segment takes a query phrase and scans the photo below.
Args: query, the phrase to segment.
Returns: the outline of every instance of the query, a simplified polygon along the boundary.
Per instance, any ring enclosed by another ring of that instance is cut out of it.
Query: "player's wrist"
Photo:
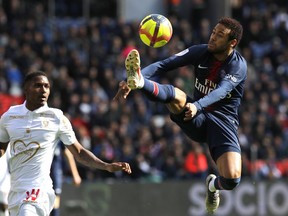
[[[199,102],[197,101],[196,101],[193,103],[196,107],[198,112],[202,110],[203,108]]]
[[[109,172],[112,172],[112,167],[110,163],[108,163],[104,162],[103,166],[104,168],[103,169]]]

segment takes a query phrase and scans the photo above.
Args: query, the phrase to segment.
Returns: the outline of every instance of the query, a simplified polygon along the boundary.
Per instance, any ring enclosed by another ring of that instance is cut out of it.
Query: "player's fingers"
[[[188,121],[192,119],[192,117],[184,117],[183,121],[184,119],[184,121]]]
[[[191,116],[192,115],[192,111],[191,110],[187,110],[185,113],[185,117]]]
[[[124,92],[126,91],[122,89],[119,89],[113,99],[113,100],[117,100],[122,98],[126,99],[126,98],[128,94],[129,93]]]
[[[182,120],[186,121],[191,120],[193,116],[192,111],[191,110],[187,110],[185,113],[184,119]]]
[[[182,120],[187,121],[188,121],[192,119],[194,115],[193,112],[192,108],[191,107],[192,104],[191,103],[187,103],[185,106],[186,109],[184,119]]]
[[[126,82],[125,81],[121,81],[119,84],[119,88],[117,93],[116,94],[113,99],[114,100],[122,98],[126,99],[131,90],[128,86]]]
[[[129,174],[132,172],[129,164],[128,163],[124,163],[122,167],[124,168],[121,168]]]
[[[82,181],[81,177],[79,176],[77,177],[75,177],[74,182],[75,187],[76,186],[80,186]]]

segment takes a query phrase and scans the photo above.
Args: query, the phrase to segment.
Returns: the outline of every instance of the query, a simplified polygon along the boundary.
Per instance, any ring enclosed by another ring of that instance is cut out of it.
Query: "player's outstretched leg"
[[[210,182],[215,179],[216,179],[216,176],[214,174],[210,174],[206,179],[206,185],[207,189],[206,196],[206,209],[209,214],[214,214],[218,207],[219,207],[220,199],[219,194],[219,190],[217,190],[213,192],[210,191],[209,186]]]
[[[132,49],[129,53],[126,58],[125,63],[127,78],[127,83],[129,87],[133,90],[137,89],[141,89],[142,92],[145,93],[148,98],[153,101],[156,101],[164,103],[168,103],[174,99],[175,99],[175,93],[174,86],[166,84],[163,85],[155,82],[151,80],[147,79],[141,74],[140,61],[140,57],[139,53],[136,49]]]
[[[140,63],[140,57],[139,52],[135,49],[134,49],[130,51],[126,58],[125,63],[126,70],[127,76],[127,82],[128,86],[132,89],[137,89],[143,87],[144,83],[144,82],[143,78],[141,74]]]

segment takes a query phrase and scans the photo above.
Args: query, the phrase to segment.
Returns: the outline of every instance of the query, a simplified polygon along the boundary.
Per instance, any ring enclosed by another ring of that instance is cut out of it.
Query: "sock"
[[[55,208],[51,211],[50,216],[60,216],[60,208],[55,209],[57,208]]]
[[[211,192],[215,192],[217,190],[215,186],[215,181],[218,179],[216,178],[214,179],[212,179],[209,184],[209,189]]]
[[[232,190],[239,185],[240,181],[241,181],[241,177],[237,178],[230,178],[228,179],[221,176],[218,176],[215,180],[214,185],[216,189],[221,190]]]
[[[139,89],[143,88],[144,84],[144,78],[140,72],[141,76],[140,74],[140,80],[138,86]]]
[[[150,100],[159,102],[166,103],[171,102],[175,97],[175,91],[174,86],[166,84],[163,85],[147,79],[143,77],[144,83],[143,88],[140,89],[148,96]]]

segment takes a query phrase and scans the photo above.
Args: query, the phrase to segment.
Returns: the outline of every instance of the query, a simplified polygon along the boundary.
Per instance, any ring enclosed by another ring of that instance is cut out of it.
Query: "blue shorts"
[[[170,115],[171,120],[175,122],[182,130],[188,137],[197,142],[206,142],[209,148],[211,156],[215,162],[223,153],[228,152],[236,152],[241,153],[238,136],[238,126],[233,119],[226,115],[220,113],[216,111],[208,112],[204,111],[197,114],[192,120],[188,121],[183,121],[186,109],[180,114],[176,115],[171,113]],[[191,98],[187,98],[187,100],[192,102]]]

